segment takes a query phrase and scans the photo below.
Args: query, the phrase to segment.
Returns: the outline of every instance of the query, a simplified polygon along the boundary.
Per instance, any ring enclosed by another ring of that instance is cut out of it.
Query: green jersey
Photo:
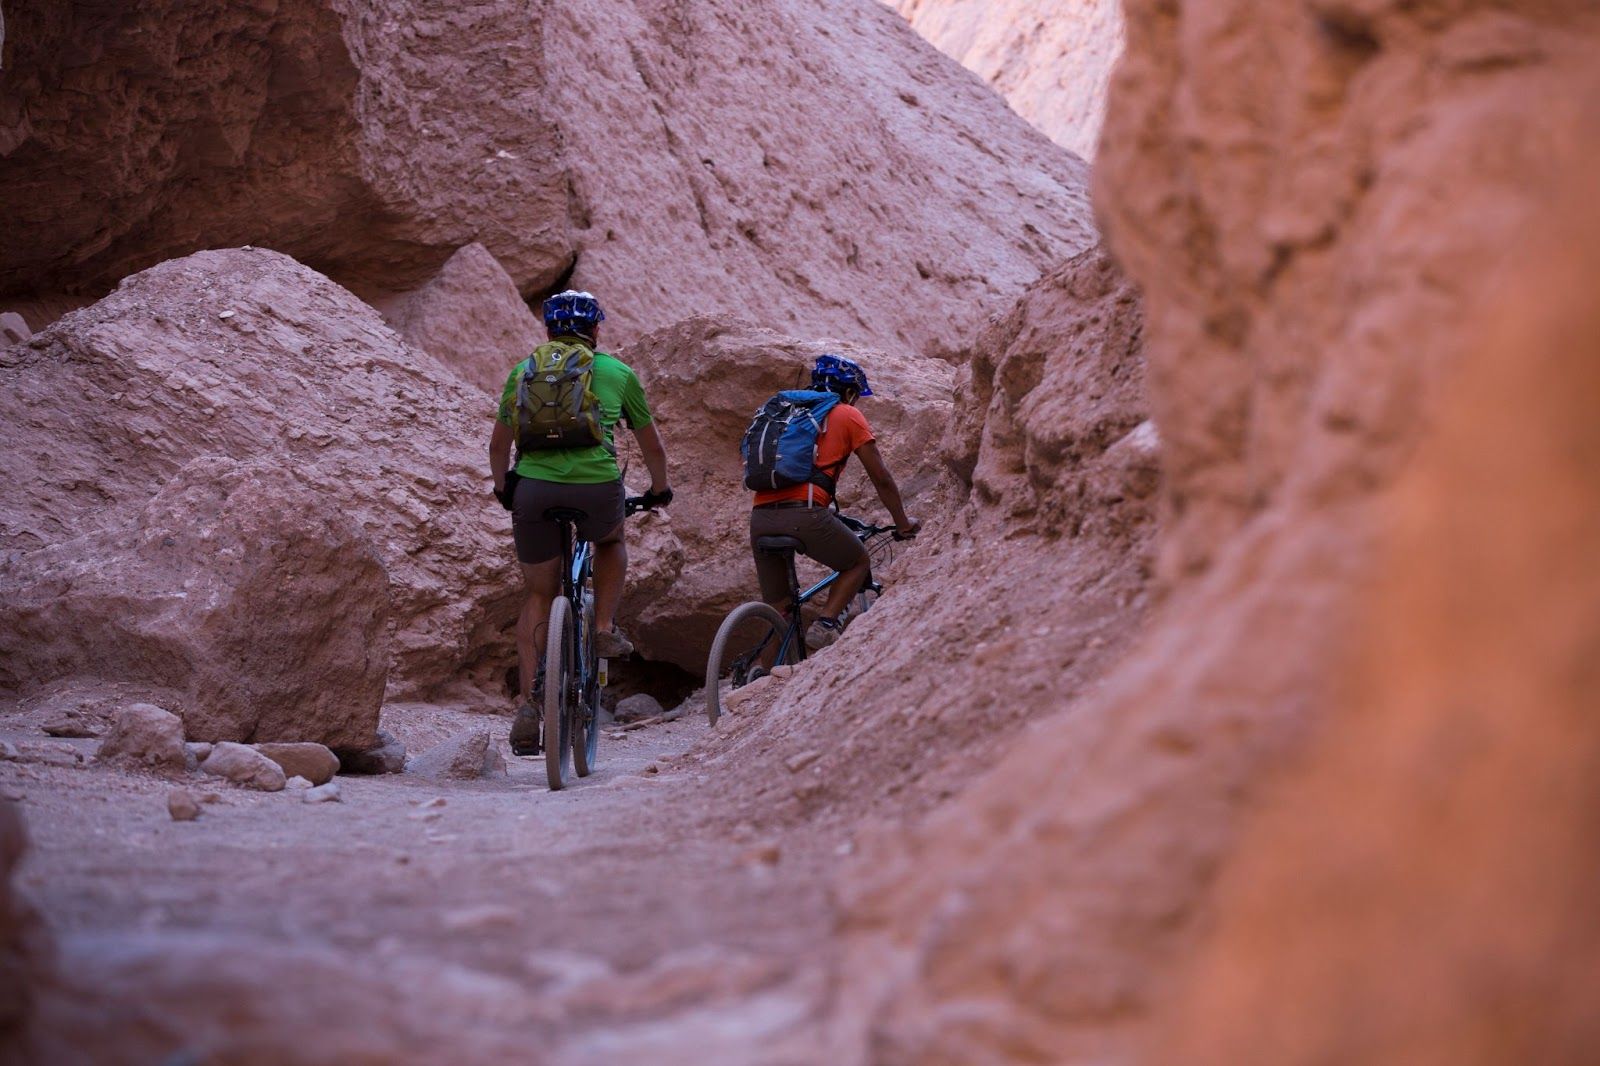
[[[641,429],[651,424],[653,420],[641,383],[632,368],[610,354],[596,351],[590,387],[599,402],[606,443],[582,448],[534,451],[521,455],[514,469],[519,476],[566,484],[597,484],[618,481],[621,476],[617,462],[614,429],[618,421],[625,421],[630,428]],[[514,430],[517,384],[529,361],[525,360],[514,366],[505,384],[496,417],[499,422]]]

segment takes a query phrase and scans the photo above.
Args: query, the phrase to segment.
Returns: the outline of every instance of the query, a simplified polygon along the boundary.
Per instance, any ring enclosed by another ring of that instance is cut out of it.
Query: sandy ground
[[[330,1011],[358,1024],[317,1053],[348,1061],[426,1060],[442,1051],[467,1062],[537,1046],[540,1060],[582,1062],[648,1053],[666,1061],[807,1061],[826,996],[826,947],[833,919],[825,887],[849,845],[800,831],[777,841],[717,816],[695,744],[709,729],[699,716],[604,737],[598,773],[556,794],[545,787],[542,759],[512,759],[503,741],[509,718],[411,705],[386,709],[384,724],[412,745],[470,727],[491,727],[511,769],[502,779],[446,784],[406,775],[340,778],[343,803],[306,804],[298,793],[259,794],[196,776],[187,787],[217,796],[195,823],[171,822],[164,804],[171,782],[92,764],[93,740],[54,740],[15,715],[0,721],[0,737],[20,749],[20,760],[0,762],[0,791],[21,801],[34,843],[19,880],[43,912],[59,946],[61,981],[44,997],[49,1054],[94,1054],[97,1061],[141,1061],[167,1053],[240,1062],[239,1042],[279,1040]],[[241,1021],[232,982],[252,1006]]]

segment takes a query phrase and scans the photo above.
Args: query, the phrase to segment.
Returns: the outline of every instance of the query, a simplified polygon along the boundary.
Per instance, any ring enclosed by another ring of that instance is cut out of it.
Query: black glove
[[[515,471],[508,471],[505,477],[505,488],[501,490],[492,490],[496,498],[507,512],[513,511],[516,487],[521,478]]]
[[[673,490],[669,487],[658,494],[648,491],[640,498],[643,507],[650,510],[670,504],[674,495]]]

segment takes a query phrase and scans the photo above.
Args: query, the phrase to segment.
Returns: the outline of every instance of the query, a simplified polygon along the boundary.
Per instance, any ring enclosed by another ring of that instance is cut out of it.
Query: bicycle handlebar
[[[665,505],[664,501],[654,499],[647,495],[625,498],[625,516],[631,516],[639,511],[654,512],[660,507]]]
[[[897,541],[905,541],[913,539],[916,534],[901,534],[895,525],[880,526],[863,521],[841,513],[837,517],[859,537],[862,541],[887,533],[893,534],[893,539]]]

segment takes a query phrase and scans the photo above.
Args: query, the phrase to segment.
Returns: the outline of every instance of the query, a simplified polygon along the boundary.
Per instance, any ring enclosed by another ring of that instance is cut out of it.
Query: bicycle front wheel
[[[570,601],[563,596],[556,598],[552,605],[546,639],[544,730],[545,758],[549,787],[553,792],[565,786],[573,743],[571,709],[575,706],[574,682],[575,678],[573,615]]]
[[[764,602],[748,602],[734,609],[723,621],[714,639],[708,660],[706,679],[706,701],[708,721],[715,726],[721,714],[721,686],[725,683],[735,690],[766,674],[780,660],[790,665],[798,660],[798,633],[790,633],[788,620],[774,608]]]

